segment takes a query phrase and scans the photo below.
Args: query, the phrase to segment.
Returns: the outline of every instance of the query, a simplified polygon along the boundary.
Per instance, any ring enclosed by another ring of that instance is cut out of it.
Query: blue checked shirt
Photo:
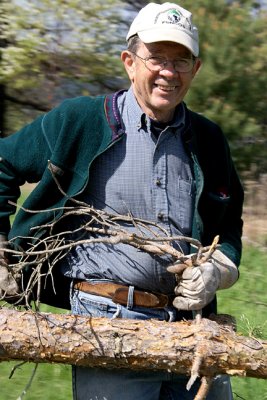
[[[131,89],[122,93],[118,100],[118,106],[126,134],[117,142],[95,160],[90,170],[89,184],[81,199],[98,209],[102,209],[112,213],[125,214],[155,222],[161,226],[172,236],[181,235],[190,236],[195,193],[195,187],[190,166],[190,160],[185,151],[181,139],[181,133],[184,128],[184,109],[182,103],[177,109],[173,122],[162,131],[157,139],[152,132],[151,120],[142,112]],[[171,260],[169,256],[161,257],[149,254],[127,244],[112,245],[101,243],[77,246],[68,255],[64,263],[63,270],[66,275],[81,279],[107,279],[128,284],[143,289],[171,294],[175,285],[174,275],[167,272],[166,268]],[[188,253],[188,246],[184,241],[172,244],[179,250]],[[135,228],[125,225],[124,229],[138,233]]]

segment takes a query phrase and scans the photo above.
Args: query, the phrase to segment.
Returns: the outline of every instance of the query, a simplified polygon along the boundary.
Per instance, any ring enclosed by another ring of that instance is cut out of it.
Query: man
[[[156,319],[172,322],[192,318],[192,311],[199,310],[207,317],[216,310],[216,290],[231,287],[237,281],[241,252],[242,210],[243,192],[231,158],[226,140],[217,125],[187,108],[183,100],[201,65],[197,29],[192,23],[192,13],[175,4],[169,3],[160,4],[150,3],[141,10],[134,20],[127,36],[128,48],[120,55],[132,84],[129,90],[93,99],[86,97],[68,100],[17,133],[2,141],[0,147],[1,165],[0,186],[1,222],[3,239],[9,234],[9,238],[30,236],[31,228],[56,220],[61,215],[54,210],[66,205],[69,198],[73,197],[101,210],[148,220],[162,228],[171,236],[190,236],[201,241],[203,245],[209,245],[217,234],[220,238],[220,247],[214,253],[211,260],[192,268],[186,268],[176,284],[175,275],[168,270],[172,259],[167,256],[161,257],[141,251],[127,244],[112,245],[100,242],[93,245],[78,245],[61,261],[60,270],[67,281],[72,283],[70,298],[72,313],[113,318]],[[189,391],[185,388],[189,377],[175,375],[166,372],[73,368],[73,391],[75,399],[142,400],[193,399],[199,388],[198,380]],[[20,210],[10,232],[8,217],[13,210],[6,200],[18,198],[18,186],[26,181],[39,183],[24,205],[29,210],[47,210],[47,213],[30,213]],[[232,399],[230,384],[226,377],[215,377],[207,399]],[[191,250],[185,241],[174,242],[174,247],[189,255]],[[62,227],[72,230],[83,223],[80,217]],[[135,233],[135,227],[125,224],[124,230]],[[37,236],[43,238],[44,232],[35,230]],[[168,300],[162,306],[157,305],[163,298]],[[124,296],[118,296],[118,290],[123,291]],[[150,299],[157,299],[151,306]]]

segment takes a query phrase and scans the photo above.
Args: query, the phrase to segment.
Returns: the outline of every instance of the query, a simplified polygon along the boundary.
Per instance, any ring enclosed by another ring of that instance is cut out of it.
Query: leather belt
[[[94,283],[86,281],[78,281],[74,283],[74,289],[76,289],[86,293],[106,297],[112,299],[113,302],[123,305],[127,305],[128,301],[128,297],[129,287],[124,285],[111,282]],[[172,304],[172,299],[168,296],[164,294],[157,293],[144,291],[135,289],[133,293],[133,304],[136,306],[151,308],[163,308],[168,306]]]

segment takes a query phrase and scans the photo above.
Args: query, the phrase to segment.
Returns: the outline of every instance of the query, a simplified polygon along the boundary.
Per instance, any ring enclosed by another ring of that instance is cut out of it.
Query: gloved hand
[[[0,299],[7,295],[8,296],[14,296],[18,294],[19,292],[19,287],[15,279],[11,273],[8,267],[9,260],[5,250],[7,247],[7,240],[6,236],[2,235],[0,235]]]
[[[228,288],[234,284],[238,278],[238,270],[234,263],[219,250],[215,250],[210,261],[204,263],[199,266],[185,268],[178,280],[178,284],[174,289],[176,296],[172,304],[178,309],[183,310],[200,310],[213,300],[214,297],[217,290]],[[174,269],[170,267],[169,271],[174,273]]]

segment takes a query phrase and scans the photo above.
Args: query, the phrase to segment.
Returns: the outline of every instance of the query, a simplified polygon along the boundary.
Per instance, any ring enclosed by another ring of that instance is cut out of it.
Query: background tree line
[[[97,95],[128,87],[129,83],[120,61],[120,51],[125,47],[125,36],[134,14],[148,2],[144,1],[101,0],[96,3],[91,0],[2,0],[0,8],[0,128],[2,136],[12,133],[31,120],[41,112],[46,112],[65,98],[83,95]],[[177,3],[193,12],[195,23],[199,26],[201,54],[203,66],[193,84],[193,88],[186,99],[188,106],[212,119],[221,125],[230,142],[232,151],[240,172],[245,173],[252,170],[254,175],[258,176],[266,171],[267,163],[266,152],[267,146],[267,76],[266,72],[267,62],[267,12],[264,2],[248,0],[238,1],[214,0],[184,0]]]

